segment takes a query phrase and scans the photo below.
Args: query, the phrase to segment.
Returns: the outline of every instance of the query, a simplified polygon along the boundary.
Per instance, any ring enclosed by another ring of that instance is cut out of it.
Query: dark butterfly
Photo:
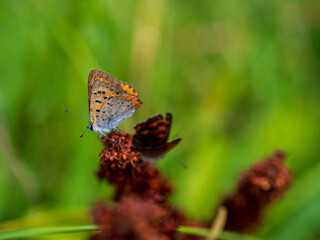
[[[165,120],[162,115],[158,114],[147,119],[147,120],[136,125],[134,128],[136,132],[133,137],[132,144],[133,142],[133,150],[142,153],[142,159],[147,160],[154,161],[162,157],[170,150],[176,146],[181,140],[181,138],[176,139],[168,143],[167,142],[169,135],[172,122],[172,114],[167,112]]]

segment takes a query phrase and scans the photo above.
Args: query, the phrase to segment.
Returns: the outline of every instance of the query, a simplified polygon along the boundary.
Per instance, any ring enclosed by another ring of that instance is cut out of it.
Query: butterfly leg
[[[111,131],[109,134],[103,133],[105,132],[100,132],[100,139],[103,140],[105,139],[106,140],[109,142],[109,148],[110,146],[114,147],[117,146],[118,142],[117,139],[113,138],[109,136],[111,133]]]
[[[110,140],[109,136],[103,132],[100,132],[100,139],[103,140],[105,138],[109,140]]]

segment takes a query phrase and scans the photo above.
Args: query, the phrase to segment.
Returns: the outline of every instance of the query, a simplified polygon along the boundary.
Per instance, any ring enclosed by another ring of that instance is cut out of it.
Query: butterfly
[[[92,70],[89,75],[88,80],[88,90],[89,110],[91,122],[88,127],[89,130],[98,132],[102,135],[113,130],[123,121],[133,115],[136,109],[140,107],[143,103],[138,96],[138,92],[130,85],[116,79],[106,72],[98,70]]]
[[[169,135],[172,122],[172,113],[166,113],[166,119],[160,114],[158,114],[147,119],[147,120],[136,125],[134,128],[136,132],[133,137],[132,143],[133,145],[133,150],[142,153],[142,160],[147,160],[154,161],[162,157],[169,151],[177,145],[181,140],[181,138],[176,139],[168,143],[167,142]]]

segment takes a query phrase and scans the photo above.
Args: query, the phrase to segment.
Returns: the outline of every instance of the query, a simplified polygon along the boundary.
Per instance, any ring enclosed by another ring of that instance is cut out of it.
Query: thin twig
[[[210,230],[208,234],[207,240],[214,240],[218,237],[220,233],[224,228],[226,222],[227,216],[227,209],[223,206],[221,206],[218,210],[217,215],[212,224]]]

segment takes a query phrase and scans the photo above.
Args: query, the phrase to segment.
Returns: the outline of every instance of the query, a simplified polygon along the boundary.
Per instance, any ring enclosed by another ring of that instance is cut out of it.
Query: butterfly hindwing
[[[139,152],[142,154],[143,158],[149,160],[154,161],[162,157],[166,154],[178,144],[178,143],[183,139],[179,138],[167,143],[160,146],[155,147],[151,147],[139,148],[135,150]]]
[[[93,126],[93,130],[97,131],[102,133],[111,131],[120,123],[133,114],[136,109],[142,105],[142,103],[138,97],[138,94],[135,89],[131,86],[114,78],[109,74],[105,72],[98,70],[92,70],[89,75],[88,84],[88,90],[89,106],[90,118]]]

